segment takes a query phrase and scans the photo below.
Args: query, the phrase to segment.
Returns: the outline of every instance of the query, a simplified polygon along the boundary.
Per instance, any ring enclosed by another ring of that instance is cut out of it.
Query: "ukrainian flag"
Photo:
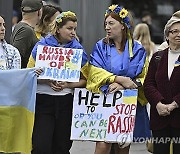
[[[137,93],[138,93],[137,89],[130,90],[126,89],[128,90],[124,90],[123,97],[123,102],[126,104],[136,104],[137,102]]]
[[[21,152],[24,154],[28,154],[31,152],[32,146],[32,135],[34,120],[35,105],[35,101],[37,82],[37,78],[34,69],[21,69],[17,70],[6,70],[0,71],[0,152],[12,153],[13,152]]]
[[[180,66],[180,61],[177,60],[175,63],[174,67],[175,65],[175,67]]]

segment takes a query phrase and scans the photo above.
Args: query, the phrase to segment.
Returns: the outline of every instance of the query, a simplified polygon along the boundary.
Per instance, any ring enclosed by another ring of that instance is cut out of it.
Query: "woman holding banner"
[[[132,19],[130,15],[127,10],[120,6],[116,5],[111,5],[108,9],[105,14],[104,27],[107,33],[106,37],[97,42],[90,56],[89,74],[86,88],[91,91],[97,93],[102,93],[106,94],[109,93],[113,93],[119,90],[128,89],[133,89],[137,88],[143,83],[146,72],[147,64],[146,56],[146,52],[144,48],[137,42],[132,39],[131,31],[132,27]],[[150,132],[148,122],[148,116],[145,105],[147,101],[145,99],[144,95],[141,93],[138,99],[135,127],[134,133],[134,137],[145,137],[150,136]],[[96,147],[95,154],[109,154],[111,147],[111,143],[103,142],[97,142]],[[116,153],[127,154],[129,153],[129,144],[127,147],[123,148],[116,147]],[[140,87],[139,92],[142,92],[142,87]],[[138,78],[140,82],[136,82]]]
[[[85,77],[83,77],[87,75],[81,73],[79,82],[69,82],[49,80],[39,80],[37,92],[35,119],[35,122],[33,136],[33,148],[32,153],[35,154],[59,154],[61,153],[68,154],[72,144],[72,141],[70,141],[70,135],[72,114],[73,98],[73,89],[76,87],[85,87],[86,83]],[[38,45],[44,46],[44,50],[47,46],[50,49],[54,47],[56,48],[60,54],[62,47],[64,50],[75,49],[82,49],[83,51],[82,56],[81,71],[86,68],[87,59],[87,55],[82,46],[75,38],[76,34],[77,23],[77,19],[75,13],[69,11],[67,12],[63,12],[59,15],[55,19],[51,29],[51,35],[46,36],[46,37],[41,39],[34,47],[32,52],[32,56],[29,60],[28,67],[35,67],[35,60],[37,63],[36,57],[37,53]],[[64,64],[68,58],[64,57],[62,60],[64,59]],[[46,50],[45,52],[50,52]]]

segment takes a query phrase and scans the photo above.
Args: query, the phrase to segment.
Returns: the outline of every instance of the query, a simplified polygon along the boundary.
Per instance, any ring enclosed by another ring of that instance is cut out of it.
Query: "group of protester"
[[[134,132],[134,137],[151,137],[150,129],[151,128],[153,137],[162,138],[180,138],[180,126],[179,122],[180,118],[180,84],[179,80],[180,76],[180,11],[176,12],[167,23],[164,31],[165,39],[168,45],[164,50],[156,52],[155,44],[150,39],[148,26],[144,23],[137,25],[133,33],[132,17],[129,12],[123,7],[116,5],[112,5],[105,11],[104,28],[107,35],[96,43],[90,55],[90,60],[88,61],[87,55],[83,47],[79,42],[76,34],[77,22],[76,14],[70,11],[64,12],[58,7],[50,5],[43,5],[42,0],[23,0],[21,6],[22,16],[22,20],[15,26],[11,36],[11,45],[6,43],[4,39],[5,33],[5,25],[4,18],[0,15],[0,69],[3,70],[35,67],[36,58],[38,45],[78,49],[83,49],[81,69],[81,73],[79,82],[66,82],[42,79],[38,79],[35,114],[35,120],[32,138],[32,154],[68,154],[72,144],[70,138],[72,114],[73,102],[73,89],[79,87],[85,87],[90,91],[96,93],[105,93],[103,94],[113,93],[119,90],[130,89],[138,89],[138,96],[136,118]],[[170,146],[171,140],[165,143],[154,142],[154,154],[168,154],[170,150]],[[95,154],[109,154],[111,150],[111,143],[103,142],[96,142]],[[130,145],[120,149],[116,143],[114,146],[115,153],[124,154],[128,154]],[[173,153],[176,154],[180,152],[180,143],[173,143]],[[149,125],[149,120],[146,105],[149,102],[151,106],[150,114],[150,128]],[[37,75],[41,74],[43,69],[37,69]],[[140,86],[136,81],[140,81]]]

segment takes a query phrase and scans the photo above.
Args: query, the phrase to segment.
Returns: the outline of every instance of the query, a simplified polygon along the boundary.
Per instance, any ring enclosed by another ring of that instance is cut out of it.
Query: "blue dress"
[[[133,47],[133,55],[131,58],[128,47],[128,40],[127,40],[124,51],[121,54],[117,52],[117,50],[114,44],[109,44],[105,43],[102,38],[102,40],[98,41],[95,46],[90,56],[90,62],[91,68],[93,67],[92,71],[90,70],[87,83],[87,89],[92,91],[96,89],[103,92],[103,93],[107,93],[107,90],[109,85],[107,81],[107,80],[116,75],[122,76],[129,77],[132,79],[136,78],[139,76],[144,79],[146,74],[142,75],[146,60],[146,52],[142,45],[135,41],[134,40]],[[147,112],[146,105],[140,105],[143,103],[139,102],[137,103],[136,122],[135,120],[134,136],[136,142],[140,137],[142,140],[142,137],[146,138],[151,136],[149,124],[149,120]],[[97,80],[93,80],[95,75],[96,75]],[[100,72],[101,70],[103,73],[102,75]],[[97,75],[100,74],[99,76]],[[145,80],[140,80],[143,81]]]

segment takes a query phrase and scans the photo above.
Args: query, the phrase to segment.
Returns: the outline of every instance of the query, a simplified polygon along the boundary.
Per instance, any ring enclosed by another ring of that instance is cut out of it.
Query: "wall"
[[[103,25],[104,21],[104,15],[106,10],[111,3],[111,1],[95,0],[61,0],[59,1],[61,8],[65,11],[66,11],[70,10],[76,13],[78,19],[78,23],[77,34],[81,36],[83,40],[83,44],[88,54],[91,52],[94,45],[96,41],[100,39],[105,36],[105,33]]]
[[[5,20],[6,28],[6,34],[5,38],[7,42],[9,42],[11,33],[12,29],[11,31],[12,24],[11,19],[12,19],[13,1],[11,0],[0,0],[0,15],[4,15],[3,16]]]

